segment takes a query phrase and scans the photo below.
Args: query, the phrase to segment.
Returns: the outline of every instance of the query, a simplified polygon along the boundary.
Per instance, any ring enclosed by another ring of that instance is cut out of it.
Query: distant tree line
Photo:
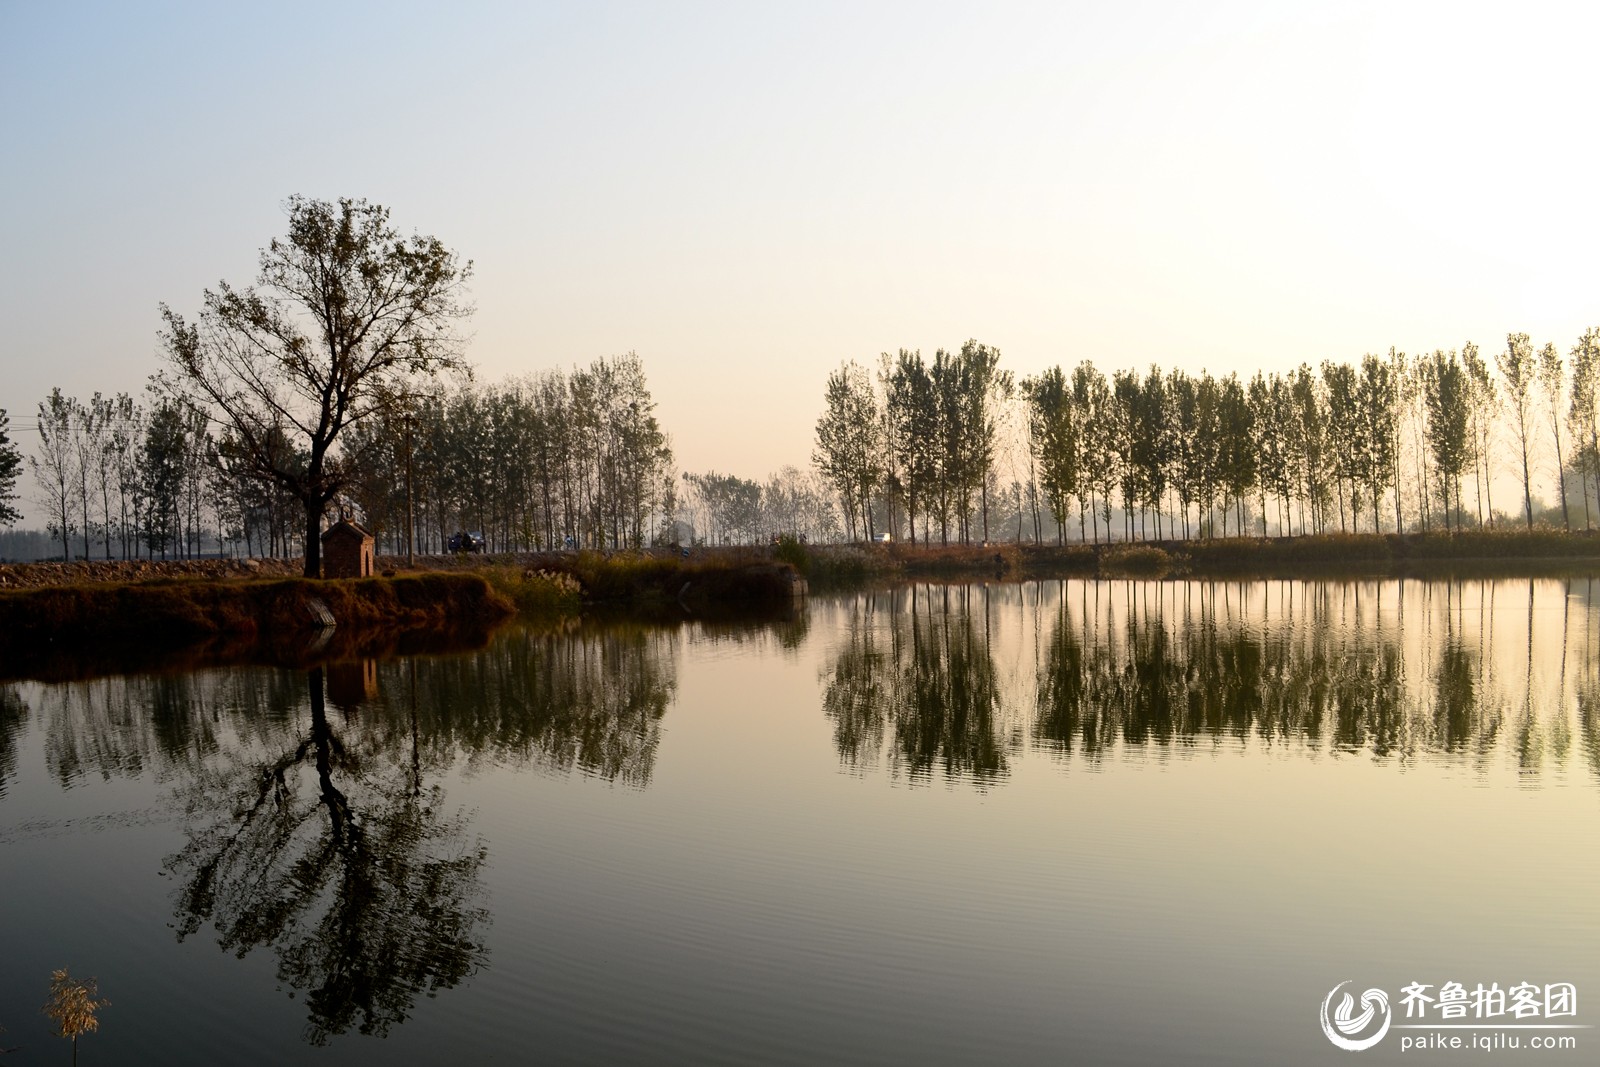
[[[293,501],[239,474],[237,442],[226,434],[219,441],[198,409],[158,396],[143,404],[124,392],[108,398],[97,392],[85,402],[56,389],[36,407],[37,448],[28,460],[49,535],[59,547],[61,558],[173,558],[222,553],[229,543],[242,543],[251,554],[274,555],[295,552]]]
[[[443,551],[452,532],[463,528],[482,532],[491,551],[637,547],[670,540],[677,499],[673,456],[668,437],[659,424],[640,358],[631,353],[565,372],[551,371],[490,386],[468,385],[416,398],[414,403],[357,428],[345,445],[354,467],[346,492],[371,527],[395,552],[404,548],[409,493],[415,551]]]
[[[901,514],[914,540],[920,520],[923,540],[930,540],[930,526],[937,524],[941,542],[970,539],[974,519],[981,519],[983,539],[989,539],[989,505],[1004,414],[1015,393],[1012,375],[998,368],[999,351],[970,340],[956,354],[940,349],[930,364],[917,352],[902,349],[894,356],[883,354],[876,379],[859,364],[848,362],[827,378],[824,412],[817,424],[814,465],[835,488],[850,536],[871,539],[878,532],[874,501],[882,499],[889,534],[897,530]]]
[[[493,550],[637,546],[670,537],[676,492],[670,445],[657,421],[640,360],[631,355],[594,361],[589,367],[486,386],[470,384],[417,396],[389,417],[361,422],[325,462],[339,470],[342,490],[333,503],[340,512],[365,521],[390,552],[406,547],[408,489],[415,551],[443,551],[453,531],[482,530]],[[164,558],[228,552],[267,556],[301,555],[303,502],[280,480],[263,477],[250,451],[229,428],[212,426],[199,409],[161,395],[142,405],[126,394],[80,401],[56,389],[38,407],[39,448],[29,461],[49,532],[64,558]],[[308,459],[286,435],[265,438],[276,468],[292,471]]]
[[[820,477],[786,465],[764,483],[714,472],[682,475],[686,490],[680,512],[683,529],[698,543],[714,545],[747,544],[782,536],[813,542],[835,541],[842,533],[830,488]]]
[[[1553,343],[1536,352],[1526,334],[1513,334],[1490,361],[1473,345],[1411,358],[1402,352],[1248,378],[1162,370],[1101,372],[1087,360],[1068,371],[1055,366],[1019,382],[998,367],[999,352],[973,341],[928,362],[917,351],[883,355],[876,375],[852,360],[828,376],[816,431],[815,466],[837,496],[851,538],[871,538],[882,532],[925,542],[997,537],[1099,540],[1460,528],[1495,524],[1494,484],[1503,474],[1521,488],[1518,517],[1530,527],[1535,523],[1534,482],[1542,471],[1551,471],[1562,527],[1573,529],[1576,505],[1588,530],[1600,511],[1600,330],[1589,330],[1564,358]]]
[[[922,541],[1123,539],[1457,528],[1538,520],[1533,483],[1548,477],[1561,526],[1593,528],[1600,502],[1600,330],[1588,330],[1567,355],[1516,333],[1489,359],[1473,345],[1412,358],[1400,352],[1246,378],[1160,369],[1103,373],[1088,361],[1016,380],[993,348],[971,340],[955,351],[885,353],[874,372],[849,361],[828,376],[810,473],[788,466],[763,482],[715,472],[679,474],[636,354],[488,385],[466,382],[406,394],[350,428],[322,461],[321,485],[338,485],[330,507],[367,523],[386,551],[442,552],[456,530],[482,531],[491,551],[633,547],[669,543],[752,543],[783,533],[817,542],[889,535]],[[48,531],[63,558],[302,554],[306,505],[293,476],[311,464],[304,439],[268,429],[245,442],[234,427],[170,392],[77,399],[56,389],[36,407],[38,446],[26,460]],[[4,412],[0,414],[0,526],[16,522],[16,485],[25,462]],[[1493,499],[1508,483],[1521,490],[1514,502]]]

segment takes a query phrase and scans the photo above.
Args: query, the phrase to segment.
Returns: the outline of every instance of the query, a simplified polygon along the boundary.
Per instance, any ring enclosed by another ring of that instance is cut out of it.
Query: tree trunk
[[[1567,497],[1565,478],[1565,469],[1558,423],[1553,419],[1555,443],[1556,445],[1558,478],[1563,520],[1563,528],[1570,533],[1571,525]]]
[[[1526,434],[1524,433],[1521,446],[1522,469],[1524,485],[1525,509],[1526,527],[1531,531],[1533,523],[1531,504],[1531,478],[1526,441]]]
[[[320,546],[321,521],[324,509],[324,503],[315,498],[304,499],[305,512],[305,536],[303,577],[317,579],[321,577]]]

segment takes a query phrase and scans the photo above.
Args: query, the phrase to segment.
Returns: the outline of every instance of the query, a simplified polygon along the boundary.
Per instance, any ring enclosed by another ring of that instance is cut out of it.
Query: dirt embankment
[[[513,605],[493,591],[481,575],[432,573],[399,577],[314,581],[298,578],[260,578],[249,580],[150,580],[139,582],[90,581],[0,591],[0,678],[68,676],[73,669],[160,663],[209,645],[233,660],[286,661],[307,651],[325,649],[334,631],[345,646],[394,647],[414,636],[452,635],[465,631],[486,631],[515,613]]]
[[[80,561],[69,563],[28,563],[0,564],[0,590],[11,590],[108,582],[121,583],[141,582],[159,579],[196,579],[219,580],[232,578],[271,577],[294,577],[302,572],[300,560],[268,559],[201,559],[189,560]]]

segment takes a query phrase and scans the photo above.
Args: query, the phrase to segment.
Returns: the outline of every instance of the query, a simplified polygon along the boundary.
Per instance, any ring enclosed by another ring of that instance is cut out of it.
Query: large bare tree
[[[337,448],[341,434],[354,425],[390,412],[425,377],[463,368],[457,326],[472,310],[463,290],[472,268],[433,236],[403,236],[390,225],[388,209],[362,200],[317,201],[296,196],[288,200],[289,232],[260,252],[256,285],[238,290],[223,282],[204,293],[203,310],[193,324],[162,304],[167,367],[158,379],[168,392],[199,406],[232,431],[244,452],[252,475],[290,492],[303,506],[305,518],[304,574],[320,575],[320,531],[325,508],[347,481],[347,465]]]

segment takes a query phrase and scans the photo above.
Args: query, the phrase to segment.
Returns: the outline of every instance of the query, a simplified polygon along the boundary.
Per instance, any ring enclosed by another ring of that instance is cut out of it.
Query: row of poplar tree
[[[108,397],[96,392],[87,402],[56,390],[38,404],[35,426],[39,440],[28,459],[36,490],[35,501],[45,514],[49,536],[59,545],[62,559],[94,557],[96,546],[105,558],[192,556],[208,550],[207,536],[236,511],[239,501],[231,498],[225,471],[229,461],[227,446],[209,433],[203,415],[176,402],[159,399],[144,405],[125,392]],[[280,507],[286,519],[293,519],[293,507]],[[284,538],[283,521],[272,527]]]
[[[415,552],[444,551],[453,532],[482,531],[490,551],[640,545],[660,540],[673,522],[676,492],[670,444],[657,422],[640,360],[633,354],[488,386],[469,383],[410,398],[386,418],[362,423],[343,439],[332,468],[342,486],[335,508],[368,524],[386,551],[405,551],[409,527]],[[63,559],[191,556],[241,550],[248,555],[291,556],[301,553],[303,507],[290,491],[263,475],[233,436],[184,403],[153,394],[146,404],[126,394],[80,400],[55,390],[37,406],[38,443],[28,459],[39,505]],[[1,476],[21,469],[21,456],[0,425],[0,462]],[[292,454],[296,444],[285,434],[279,447]],[[14,523],[19,516],[9,507],[0,517]]]
[[[422,397],[384,419],[360,424],[344,444],[344,459],[351,464],[346,495],[393,551],[402,550],[408,524],[415,532],[415,551],[443,551],[453,530],[481,532],[490,551],[628,547],[656,543],[671,529],[677,498],[672,449],[657,419],[640,358],[631,353],[565,372],[549,371],[488,386],[470,385]]]
[[[993,348],[971,340],[956,351],[885,353],[875,373],[852,361],[830,374],[816,431],[815,474],[788,467],[763,483],[713,472],[679,475],[636,354],[485,386],[469,383],[417,396],[352,429],[334,460],[339,510],[366,521],[386,551],[443,551],[454,531],[480,531],[492,552],[570,547],[607,548],[689,541],[746,543],[789,532],[820,541],[908,535],[915,540],[1099,539],[1432,528],[1491,524],[1508,511],[1533,525],[1535,476],[1550,476],[1563,525],[1591,527],[1600,506],[1600,442],[1597,438],[1600,331],[1590,330],[1567,354],[1517,333],[1489,358],[1472,345],[1413,358],[1399,352],[1248,378],[1161,370],[1101,372],[1087,361],[1016,380]],[[61,557],[189,555],[241,549],[252,556],[300,553],[301,504],[253,465],[252,454],[184,403],[155,393],[142,405],[126,393],[80,401],[55,390],[37,408],[38,449],[27,463]],[[14,486],[23,461],[0,414],[0,525],[16,521]],[[1513,508],[1495,508],[1496,483],[1521,489]]]
[[[1084,540],[1402,530],[1491,525],[1507,514],[1534,526],[1536,478],[1549,476],[1563,526],[1591,528],[1600,504],[1600,408],[1600,330],[1589,330],[1564,357],[1553,343],[1536,351],[1527,334],[1509,334],[1505,348],[1486,358],[1475,345],[1413,357],[1400,352],[1244,378],[1151,368],[1104,374],[1087,361],[1020,379],[999,367],[999,351],[974,341],[926,360],[917,350],[882,355],[876,374],[852,360],[828,376],[813,461],[837,493],[851,537],[871,539],[880,533],[943,542],[1004,536]],[[1496,512],[1496,482],[1514,484],[1521,490],[1513,508]]]
[[[678,536],[703,544],[751,544],[786,535],[810,542],[836,541],[842,532],[831,486],[819,475],[788,464],[763,482],[715,472],[683,474],[684,492],[680,498]]]

